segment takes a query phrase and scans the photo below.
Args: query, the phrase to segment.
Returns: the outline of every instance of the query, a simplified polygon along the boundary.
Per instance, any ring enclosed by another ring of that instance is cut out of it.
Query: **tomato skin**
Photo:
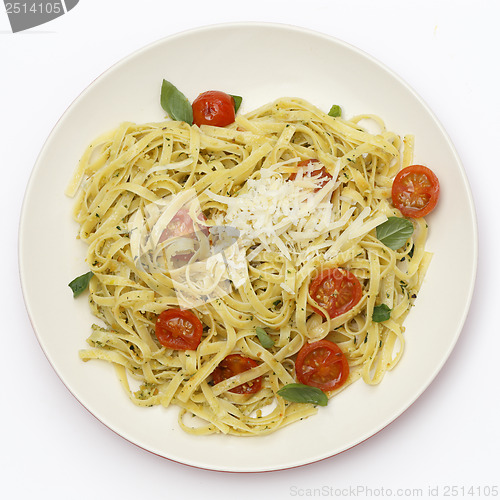
[[[192,103],[193,115],[193,123],[199,126],[204,124],[221,127],[227,126],[235,121],[235,115],[234,100],[232,96],[220,91],[208,91],[199,95]]]
[[[201,322],[194,313],[189,310],[173,309],[169,309],[160,313],[157,319],[155,327],[155,333],[159,343],[168,348],[179,350],[196,350],[201,341],[203,330],[203,326]]]
[[[349,367],[347,359],[337,344],[328,340],[324,339],[316,342],[305,344],[298,353],[295,365],[297,378],[300,383],[318,388],[324,391],[331,391],[342,386],[345,382],[349,374]]]
[[[258,366],[257,362],[251,358],[238,354],[230,354],[216,367],[212,374],[214,383],[217,384],[231,377],[255,367]],[[229,390],[229,392],[240,394],[253,394],[258,392],[262,386],[262,380],[260,376],[248,382],[246,382]]]
[[[181,208],[174,216],[163,231],[159,239],[158,243],[161,243],[167,240],[180,237],[184,237],[196,239],[196,235],[193,221],[187,208]],[[193,252],[188,252],[175,255],[175,260],[182,263],[188,262],[193,255]],[[209,234],[208,226],[200,225],[200,229],[207,237]],[[198,216],[199,221],[206,221],[206,217],[202,212]]]
[[[160,243],[171,238],[181,237],[185,236],[193,238],[195,237],[194,223],[187,208],[181,208],[174,216],[163,231],[159,240]],[[208,227],[200,225],[200,229],[205,235],[209,235]],[[201,212],[197,218],[201,221],[206,221],[206,216]]]
[[[428,168],[422,165],[411,165],[401,170],[396,176],[393,182],[392,189],[392,197],[393,205],[401,212],[404,217],[418,218],[423,217],[430,213],[435,207],[439,198],[440,188],[437,176]]]
[[[319,186],[314,191],[314,193],[318,191],[332,179],[332,177],[326,169],[324,165],[322,167],[312,171],[310,174],[311,177],[319,175],[318,181],[320,182]],[[297,165],[298,168],[306,167],[309,163],[319,163],[320,160],[312,159],[310,160],[304,160],[300,161]],[[289,179],[290,181],[294,180],[297,176],[296,171],[290,175]]]
[[[362,288],[360,283],[356,276],[347,270],[342,268],[333,268],[324,270],[310,283],[309,293],[311,297],[322,307],[327,311],[330,318],[334,318],[350,310],[361,300],[362,294]],[[324,313],[313,305],[313,310],[325,318]]]

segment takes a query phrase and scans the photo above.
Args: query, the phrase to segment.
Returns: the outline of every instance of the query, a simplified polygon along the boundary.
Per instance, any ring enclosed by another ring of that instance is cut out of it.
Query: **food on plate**
[[[346,357],[336,343],[324,339],[314,342],[305,344],[301,349],[298,354],[295,364],[297,379],[305,385],[316,387],[324,391],[331,391],[343,385],[349,374],[349,365]]]
[[[232,124],[235,119],[235,103],[233,97],[226,93],[218,91],[208,91],[199,95],[192,103],[193,115],[193,120],[194,124],[199,126],[204,125],[210,125],[222,127]]]
[[[362,288],[358,278],[352,273],[345,269],[335,267],[323,270],[310,284],[309,295],[319,307],[313,307],[313,310],[325,318],[328,316],[334,318],[347,312],[355,306],[362,299]]]
[[[155,324],[155,334],[160,344],[168,348],[178,350],[195,350],[200,343],[203,331],[203,325],[196,315],[192,311],[173,308],[162,311],[159,315]]]
[[[428,228],[422,216],[435,207],[439,192],[437,179],[427,167],[412,166],[413,137],[402,137],[386,129],[381,119],[370,114],[344,119],[337,105],[328,114],[300,98],[281,98],[245,115],[237,111],[242,99],[225,93],[215,93],[221,104],[213,107],[214,92],[203,93],[192,105],[170,82],[162,82],[162,105],[171,118],[158,123],[124,123],[93,141],[83,155],[67,193],[76,198],[74,217],[79,225],[78,237],[87,244],[86,262],[90,270],[78,284],[78,294],[88,283],[90,308],[101,324],[94,326],[80,357],[85,361],[97,359],[112,363],[127,395],[137,406],[179,406],[179,426],[192,434],[222,433],[249,436],[266,434],[310,416],[358,378],[374,386],[400,361],[404,348],[404,320],[413,305],[432,256],[424,249]],[[378,129],[368,133],[366,121]]]
[[[394,206],[406,217],[413,217],[415,218],[427,216],[435,207],[439,198],[440,188],[438,178],[431,169],[421,165],[411,165],[398,172],[392,186],[392,198]]]
[[[226,379],[237,376],[245,372],[258,367],[258,363],[252,358],[243,356],[240,354],[232,354],[223,359],[220,364],[215,369],[212,374],[214,384],[218,384]],[[247,382],[232,388],[228,391],[239,394],[253,394],[259,392],[262,386],[262,378],[260,377],[251,379]]]

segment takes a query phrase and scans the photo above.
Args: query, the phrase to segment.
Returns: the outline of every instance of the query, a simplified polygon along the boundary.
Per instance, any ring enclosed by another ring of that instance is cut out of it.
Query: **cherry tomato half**
[[[347,359],[337,344],[328,340],[321,340],[316,342],[305,344],[301,349],[298,354],[295,365],[297,378],[300,383],[307,385],[316,387],[324,391],[330,391],[339,387],[344,384],[349,374],[349,367]]]
[[[208,91],[199,95],[192,103],[193,115],[193,123],[199,126],[204,124],[222,127],[229,125],[235,121],[235,110],[233,97],[221,91]]]
[[[163,231],[159,239],[159,243],[173,238],[184,237],[195,239],[196,237],[193,221],[187,208],[181,208],[175,215],[167,225],[167,226]],[[190,260],[193,255],[193,252],[187,251],[189,252],[177,254],[174,258],[180,262],[186,262]],[[200,229],[207,237],[209,234],[209,230],[207,226],[200,225]],[[201,212],[197,218],[201,221],[206,221],[206,216]]]
[[[332,177],[323,165],[322,167],[316,170],[313,170],[310,174],[311,177],[315,177],[319,175],[318,179],[319,183],[318,187],[313,191],[317,192],[332,179]],[[302,168],[307,166],[311,163],[316,163],[320,161],[313,159],[310,160],[303,160],[298,163],[297,167]],[[298,174],[295,172],[290,175],[289,180],[294,180]]]
[[[239,354],[231,354],[222,361],[213,372],[212,375],[214,383],[217,384],[229,378],[258,366],[257,361]],[[261,389],[262,385],[261,377],[256,378],[244,383],[229,390],[229,392],[240,394],[251,394],[256,393]]]
[[[422,165],[412,165],[401,170],[396,176],[393,182],[392,189],[392,200],[395,207],[400,210],[403,216],[415,218],[423,217],[430,213],[436,206],[439,196],[440,188],[438,179],[434,173],[428,168]]]
[[[175,214],[162,233],[159,240],[160,243],[171,238],[182,237],[188,237],[195,238],[195,232],[193,220],[187,208],[182,208]],[[205,235],[209,235],[208,227],[200,225],[200,229]],[[206,221],[206,216],[201,212],[197,218],[201,221]]]
[[[155,334],[161,344],[167,348],[179,350],[195,350],[200,343],[203,331],[203,326],[201,322],[194,313],[188,310],[173,309],[169,309],[164,311],[158,316],[155,327]]]
[[[362,287],[357,277],[347,270],[341,268],[325,269],[311,282],[309,290],[310,295],[313,300],[328,312],[330,318],[334,318],[348,311],[356,305],[360,300],[362,296]],[[324,317],[324,313],[317,308],[313,307],[316,312]]]

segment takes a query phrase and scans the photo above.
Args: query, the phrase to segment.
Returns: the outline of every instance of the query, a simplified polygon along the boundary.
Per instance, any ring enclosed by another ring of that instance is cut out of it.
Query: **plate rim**
[[[416,92],[410,84],[384,63],[364,50],[329,34],[295,25],[284,23],[252,21],[248,22],[239,21],[211,24],[183,30],[150,42],[121,58],[93,79],[71,102],[60,116],[47,136],[32,168],[26,186],[21,208],[18,227],[18,268],[23,299],[30,323],[43,353],[63,384],[77,401],[94,417],[121,438],[148,452],[176,463],[204,470],[233,473],[244,472],[254,473],[280,471],[308,465],[334,457],[357,446],[387,427],[409,409],[434,381],[450,357],[462,332],[469,312],[476,283],[478,263],[478,238],[477,213],[471,188],[464,166],[449,135],[436,115],[421,96]],[[459,168],[466,194],[471,217],[473,238],[471,245],[473,259],[470,280],[465,300],[465,306],[457,323],[458,327],[444,355],[428,377],[428,382],[413,394],[409,403],[388,421],[367,436],[363,436],[354,444],[339,451],[293,465],[255,470],[240,468],[231,469],[213,468],[199,464],[182,461],[161,454],[149,449],[134,441],[119,432],[92,412],[77,396],[54,363],[38,330],[35,326],[35,319],[32,314],[32,307],[29,302],[24,264],[26,252],[23,228],[28,217],[27,208],[30,193],[34,188],[34,179],[43,164],[41,160],[50,147],[50,142],[57,133],[65,117],[69,115],[74,106],[81,101],[97,82],[113,71],[136,57],[170,41],[187,36],[199,36],[206,32],[238,28],[262,28],[295,32],[322,39],[324,42],[336,44],[349,51],[354,52],[382,69],[413,95],[413,96],[434,121],[453,154],[456,164]]]

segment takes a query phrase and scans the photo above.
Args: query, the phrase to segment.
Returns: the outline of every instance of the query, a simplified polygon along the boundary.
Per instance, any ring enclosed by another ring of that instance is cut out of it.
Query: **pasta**
[[[305,344],[327,339],[339,346],[349,365],[347,382],[327,394],[330,398],[361,377],[366,384],[377,385],[400,359],[404,349],[404,320],[415,300],[431,258],[425,247],[427,228],[424,218],[412,220],[413,232],[402,246],[392,250],[377,237],[377,228],[390,218],[402,216],[391,202],[391,185],[398,171],[412,163],[413,139],[388,131],[380,118],[368,114],[347,120],[331,116],[298,98],[282,98],[243,116],[227,127],[195,126],[175,121],[141,124],[125,123],[95,140],[84,153],[67,193],[76,198],[74,217],[79,225],[79,236],[88,246],[86,261],[94,275],[90,283],[89,307],[103,325],[95,325],[80,356],[82,360],[100,359],[112,364],[124,389],[134,404],[141,406],[179,406],[179,426],[192,434],[222,433],[243,436],[263,435],[316,413],[317,404],[289,401],[276,393],[286,385],[297,383],[295,359]],[[359,300],[348,310],[332,316],[312,295],[311,286],[322,270],[347,269],[361,285]],[[159,342],[155,327],[159,314],[170,309],[189,309],[200,320],[204,330],[197,349],[169,349]],[[246,371],[217,381],[214,372],[224,360],[235,352],[256,361]],[[168,230],[189,214],[194,233],[172,239]],[[259,381],[259,391],[240,394],[231,389]],[[391,314],[386,320],[374,320],[374,315],[381,306]],[[369,120],[379,131],[371,134],[363,126]]]

